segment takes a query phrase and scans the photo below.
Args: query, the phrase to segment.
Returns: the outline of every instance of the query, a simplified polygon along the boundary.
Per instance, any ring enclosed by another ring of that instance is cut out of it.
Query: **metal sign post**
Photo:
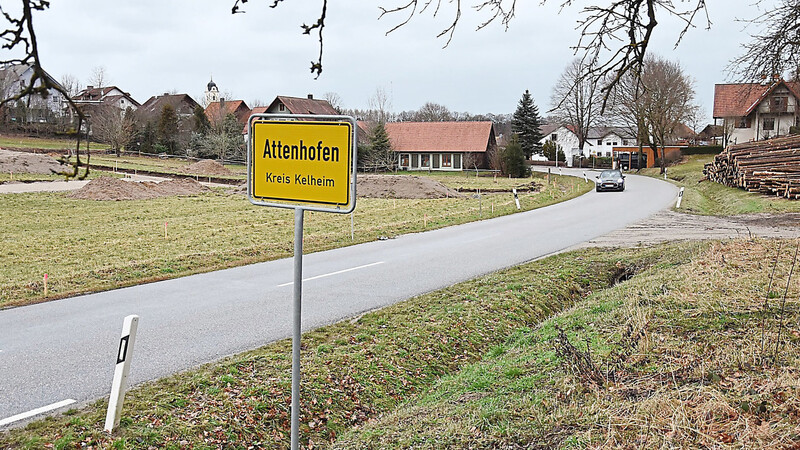
[[[301,369],[300,365],[301,353],[301,315],[302,281],[303,239],[304,210],[297,207],[294,211],[295,220],[294,243],[293,318],[292,353],[292,397],[291,420],[291,449],[299,449],[299,427],[300,405],[300,383]]]
[[[294,209],[295,222],[294,243],[292,366],[291,449],[299,450],[300,434],[301,325],[303,252],[303,227],[305,210],[351,214],[351,238],[353,238],[353,216],[356,200],[357,127],[354,118],[346,116],[256,114],[251,116],[248,125],[248,199],[255,205]]]

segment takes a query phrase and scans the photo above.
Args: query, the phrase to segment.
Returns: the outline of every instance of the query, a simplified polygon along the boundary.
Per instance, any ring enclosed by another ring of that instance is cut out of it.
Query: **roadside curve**
[[[129,314],[141,316],[130,381],[134,384],[155,379],[289,336],[291,331],[292,259],[285,259],[0,311],[0,420],[72,398],[80,404],[109,394],[122,319]],[[328,324],[493,271],[544,256],[640,221],[671,205],[678,192],[673,185],[652,178],[629,175],[625,192],[597,193],[593,191],[570,201],[518,214],[312,254],[304,256],[303,330]]]

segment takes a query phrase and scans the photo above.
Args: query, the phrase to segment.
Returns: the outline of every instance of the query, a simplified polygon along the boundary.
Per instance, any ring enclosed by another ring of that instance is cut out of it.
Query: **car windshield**
[[[616,170],[604,170],[600,175],[601,180],[602,179],[617,179],[622,177],[622,175],[620,171]]]

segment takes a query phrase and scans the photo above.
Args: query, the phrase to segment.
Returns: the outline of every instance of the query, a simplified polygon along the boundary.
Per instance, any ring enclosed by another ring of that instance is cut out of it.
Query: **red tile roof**
[[[274,110],[273,106],[277,107],[280,102],[286,107],[287,112],[294,114],[334,115],[339,113],[332,107],[328,101],[324,100],[283,96],[277,96],[267,109]]]
[[[224,114],[221,114],[220,107],[220,102],[211,102],[206,108],[205,112],[209,120],[213,122],[222,118],[228,114],[234,114],[239,122],[246,123],[250,113],[250,108],[241,100],[226,100],[224,103]]]
[[[262,114],[266,113],[268,107],[258,106],[259,107],[255,107],[250,111],[250,115],[258,114]],[[247,134],[248,130],[248,123],[245,123],[243,127],[242,134]]]
[[[401,152],[421,152],[425,151],[438,152],[485,152],[490,144],[494,135],[492,122],[394,122],[386,124],[386,130],[392,144],[393,151]]]
[[[781,80],[777,82],[768,84],[750,83],[728,84],[719,84],[715,85],[714,107],[713,114],[713,118],[738,117],[744,117],[750,114],[761,102],[766,97],[779,85],[783,85],[787,87],[794,96],[800,98],[800,82],[787,82]]]

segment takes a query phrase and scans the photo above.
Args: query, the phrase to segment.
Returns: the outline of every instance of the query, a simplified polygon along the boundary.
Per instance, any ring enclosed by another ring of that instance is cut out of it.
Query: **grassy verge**
[[[762,195],[708,181],[700,181],[703,177],[702,171],[704,164],[711,161],[714,155],[690,155],[681,163],[667,169],[668,179],[678,186],[685,188],[684,195],[680,211],[700,215],[729,215],[755,213],[767,213],[796,212],[800,211],[800,202],[786,199]],[[641,173],[649,176],[660,177],[658,168],[641,170]]]
[[[141,171],[165,174],[166,175],[185,175],[190,172],[183,171],[186,167],[196,162],[195,160],[187,160],[176,158],[162,158],[138,156],[126,154],[119,157],[112,155],[93,155],[90,161],[92,168],[109,171],[119,170],[124,171]],[[228,179],[246,181],[246,167],[239,165],[224,165],[234,173],[230,175],[214,175],[215,178],[224,178]],[[202,182],[202,174],[200,174],[200,179]]]
[[[510,353],[513,343],[538,331],[538,324],[549,316],[614,283],[631,268],[657,267],[662,270],[684,262],[700,247],[694,244],[638,250],[593,250],[559,255],[503,271],[422,296],[351,320],[304,334],[302,397],[302,441],[307,448],[325,446],[346,434],[345,443],[361,439],[349,433],[355,428],[381,430],[369,425],[404,404],[413,405],[432,387],[437,390],[447,386],[450,374],[476,372],[471,365],[486,357],[491,361]],[[52,446],[59,448],[86,446],[105,448],[284,448],[288,446],[290,391],[290,342],[284,341],[133,389],[127,396],[121,428],[112,437],[102,432],[106,401],[0,435],[0,447],[38,448]],[[532,384],[518,383],[531,375],[531,368],[509,368],[504,379],[520,389]],[[472,377],[468,391],[494,390],[490,377]]]
[[[786,304],[782,307],[783,288],[792,264],[793,248],[783,247],[768,305],[764,304],[772,262],[779,246],[776,241],[737,241],[712,243],[683,265],[656,264],[627,282],[589,297],[587,301],[531,330],[522,329],[486,354],[481,362],[439,380],[423,396],[400,409],[341,437],[333,447],[374,449],[397,448],[771,448],[797,448],[800,442],[800,311],[796,283],[792,284]]]
[[[0,268],[0,307],[21,305],[93,291],[97,291],[290,256],[293,248],[293,213],[288,210],[252,206],[240,195],[230,195],[218,191],[194,197],[176,197],[137,201],[105,202],[69,199],[62,193],[40,193],[0,195],[0,207],[5,225],[0,241],[4,251]],[[360,199],[354,215],[355,235],[351,240],[350,217],[336,214],[307,213],[305,221],[305,250],[314,252],[407,233],[423,231],[517,212],[511,194],[488,194],[479,199],[471,197],[426,200]],[[533,209],[573,198],[589,190],[589,185],[573,177],[562,177],[553,185],[545,186],[541,191],[520,194],[522,210]],[[48,296],[44,295],[43,275],[48,273]]]
[[[77,141],[73,139],[62,139],[44,138],[30,137],[22,135],[0,135],[0,148],[7,149],[24,149],[63,150],[74,149]],[[100,148],[105,148],[105,146],[100,144],[92,143],[91,147],[95,149]]]

